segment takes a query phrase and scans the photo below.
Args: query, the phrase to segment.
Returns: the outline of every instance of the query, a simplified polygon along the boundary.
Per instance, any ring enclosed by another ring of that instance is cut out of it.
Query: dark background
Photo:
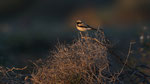
[[[88,24],[94,27],[98,27],[99,25],[103,27],[108,37],[110,38],[114,45],[119,45],[121,50],[128,48],[129,42],[134,39],[137,43],[136,45],[141,45],[138,43],[140,36],[144,34],[146,39],[149,40],[148,35],[149,37],[150,17],[150,0],[0,0],[0,65],[11,67],[14,66],[25,66],[28,62],[36,60],[40,58],[44,58],[48,56],[50,50],[54,50],[55,45],[59,42],[57,41],[69,43],[78,36],[78,32],[75,27],[75,22],[78,18],[84,21]],[[146,36],[145,33],[143,33],[146,32]]]

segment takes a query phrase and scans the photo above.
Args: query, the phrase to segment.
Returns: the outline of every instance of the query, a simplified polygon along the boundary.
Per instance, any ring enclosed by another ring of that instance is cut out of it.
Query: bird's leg
[[[83,37],[82,33],[80,32],[81,39]]]

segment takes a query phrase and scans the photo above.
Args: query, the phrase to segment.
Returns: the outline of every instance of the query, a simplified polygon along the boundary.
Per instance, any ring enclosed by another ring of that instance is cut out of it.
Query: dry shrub
[[[58,45],[57,47],[57,51],[53,51],[52,54],[53,54],[44,64],[40,66],[36,65],[37,67],[36,71],[32,74],[32,79],[33,83],[42,84],[97,84],[104,83],[108,82],[108,78],[103,75],[103,74],[107,73],[109,64],[107,58],[107,49],[105,46],[101,45],[97,42],[91,39],[78,39],[70,45]]]
[[[78,39],[71,44],[66,45],[62,44],[57,46],[57,50],[53,51],[51,55],[52,56],[50,56],[44,60],[39,60],[38,59],[36,63],[33,63],[36,67],[33,73],[32,74],[28,73],[22,73],[19,71],[23,71],[28,67],[20,68],[14,68],[16,67],[10,68],[0,67],[0,84],[150,84],[150,76],[144,72],[142,71],[146,69],[150,71],[150,67],[142,64],[133,66],[129,63],[127,63],[129,57],[132,52],[132,45],[135,42],[131,42],[129,48],[127,56],[122,55],[125,57],[121,60],[121,54],[116,53],[113,47],[105,37],[104,32],[101,30],[97,32],[96,31],[95,35],[90,36],[88,35],[84,37]]]

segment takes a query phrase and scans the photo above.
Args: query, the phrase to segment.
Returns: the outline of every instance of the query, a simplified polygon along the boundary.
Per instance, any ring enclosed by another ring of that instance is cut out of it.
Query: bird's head
[[[83,22],[81,20],[77,20],[76,22],[77,24],[81,24]]]

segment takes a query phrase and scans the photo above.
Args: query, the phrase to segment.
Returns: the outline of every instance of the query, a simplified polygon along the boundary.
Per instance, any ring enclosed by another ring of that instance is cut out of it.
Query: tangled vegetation
[[[86,34],[80,38],[76,39],[72,44],[59,44],[56,46],[56,50],[52,51],[51,55],[47,58],[33,63],[35,66],[32,73],[27,74],[23,74],[18,71],[23,70],[24,70],[28,67],[22,68],[15,68],[9,69],[2,67],[0,67],[0,79],[2,84],[18,84],[22,83],[29,84],[123,84],[121,83],[127,84],[131,84],[129,83],[136,84],[140,83],[145,84],[149,84],[150,76],[146,74],[139,69],[137,68],[142,67],[143,67],[147,69],[150,69],[148,66],[143,66],[145,65],[139,66],[134,66],[130,64],[130,61],[128,64],[129,57],[132,52],[131,48],[133,43],[133,42],[130,43],[129,48],[128,54],[121,57],[120,54],[116,53],[115,52],[110,42],[106,37],[102,29],[99,29],[94,35],[90,35]]]

